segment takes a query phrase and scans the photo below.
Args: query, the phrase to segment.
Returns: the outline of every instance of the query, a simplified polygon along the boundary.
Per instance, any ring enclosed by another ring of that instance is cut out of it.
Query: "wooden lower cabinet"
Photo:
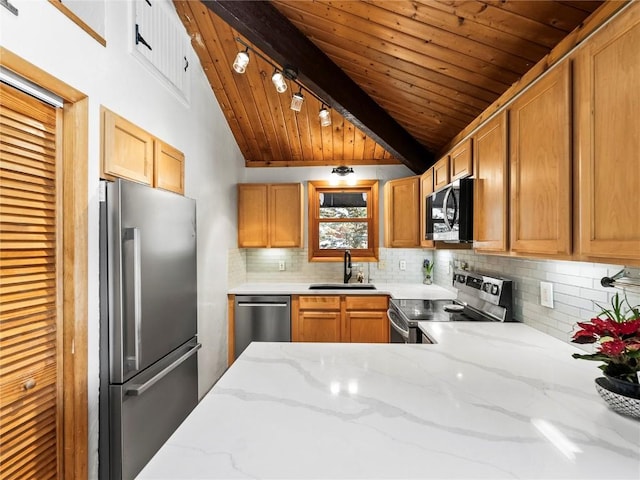
[[[355,311],[346,313],[345,330],[343,333],[343,342],[358,343],[389,343],[389,325],[386,310],[384,311]]]
[[[350,296],[325,295],[307,296],[292,296],[292,342],[341,342],[364,343],[389,343],[389,326],[386,313],[388,302],[388,296],[374,295]]]
[[[301,342],[341,342],[341,315],[340,311],[333,312],[325,311],[300,311],[298,315],[298,337],[291,340]]]

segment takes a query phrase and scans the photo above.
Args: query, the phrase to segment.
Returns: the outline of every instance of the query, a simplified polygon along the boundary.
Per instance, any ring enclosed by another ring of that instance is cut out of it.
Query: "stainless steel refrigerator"
[[[197,350],[201,347],[197,340],[196,232],[195,201],[179,195],[124,180],[102,182],[100,192],[100,287],[101,291],[100,358],[100,478],[104,480],[132,480],[195,406],[198,400],[197,379]]]

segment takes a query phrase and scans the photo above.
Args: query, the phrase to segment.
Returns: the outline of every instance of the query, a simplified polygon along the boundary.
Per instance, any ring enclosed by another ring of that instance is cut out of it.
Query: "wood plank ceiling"
[[[598,1],[444,0],[320,1],[276,0],[273,5],[428,151],[437,152],[604,2]],[[248,166],[288,166],[390,164],[399,161],[372,139],[332,109],[332,126],[321,127],[318,120],[320,102],[307,93],[300,113],[290,110],[291,95],[299,90],[291,81],[285,94],[277,94],[271,82],[273,67],[250,52],[250,62],[244,75],[237,74],[231,67],[237,52],[243,49],[235,39],[239,34],[199,1],[174,0],[177,11],[187,30],[217,98]]]

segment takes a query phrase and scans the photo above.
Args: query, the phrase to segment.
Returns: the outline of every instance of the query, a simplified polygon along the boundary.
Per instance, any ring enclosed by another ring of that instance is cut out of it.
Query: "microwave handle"
[[[454,208],[454,215],[452,220],[450,223],[447,214],[447,205],[449,198],[453,193],[453,187],[449,187],[446,192],[443,201],[443,220],[449,231],[453,231],[453,225],[455,225],[458,214],[458,207],[455,195],[453,196]]]

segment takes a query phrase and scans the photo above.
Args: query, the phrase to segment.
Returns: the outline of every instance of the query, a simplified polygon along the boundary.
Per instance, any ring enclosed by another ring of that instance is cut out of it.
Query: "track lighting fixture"
[[[273,74],[272,77],[272,81],[278,93],[282,93],[286,91],[287,89],[287,84],[286,84],[284,75],[279,71],[276,69]]]
[[[296,111],[296,112],[300,112],[304,101],[304,97],[302,93],[302,89],[300,88],[298,92],[293,94],[291,102],[290,109]]]
[[[241,51],[237,54],[233,64],[233,68],[237,73],[241,74],[245,73],[246,68],[249,62],[248,48],[246,48],[245,51]]]
[[[296,112],[300,112],[304,101],[303,89],[320,102],[322,106],[318,114],[321,126],[330,126],[332,123],[331,114],[325,101],[298,81],[298,69],[294,66],[285,64],[281,67],[266,57],[259,51],[253,48],[239,37],[234,39],[246,49],[237,53],[233,65],[233,70],[242,75],[245,72],[250,60],[249,54],[249,50],[258,57],[270,65],[274,68],[274,72],[271,78],[277,92],[282,93],[288,89],[286,79],[298,85],[299,91],[293,94],[291,100],[290,109]]]
[[[322,127],[330,126],[332,124],[331,115],[329,111],[325,106],[323,103],[322,106],[320,110],[318,115],[320,120],[320,123]]]

